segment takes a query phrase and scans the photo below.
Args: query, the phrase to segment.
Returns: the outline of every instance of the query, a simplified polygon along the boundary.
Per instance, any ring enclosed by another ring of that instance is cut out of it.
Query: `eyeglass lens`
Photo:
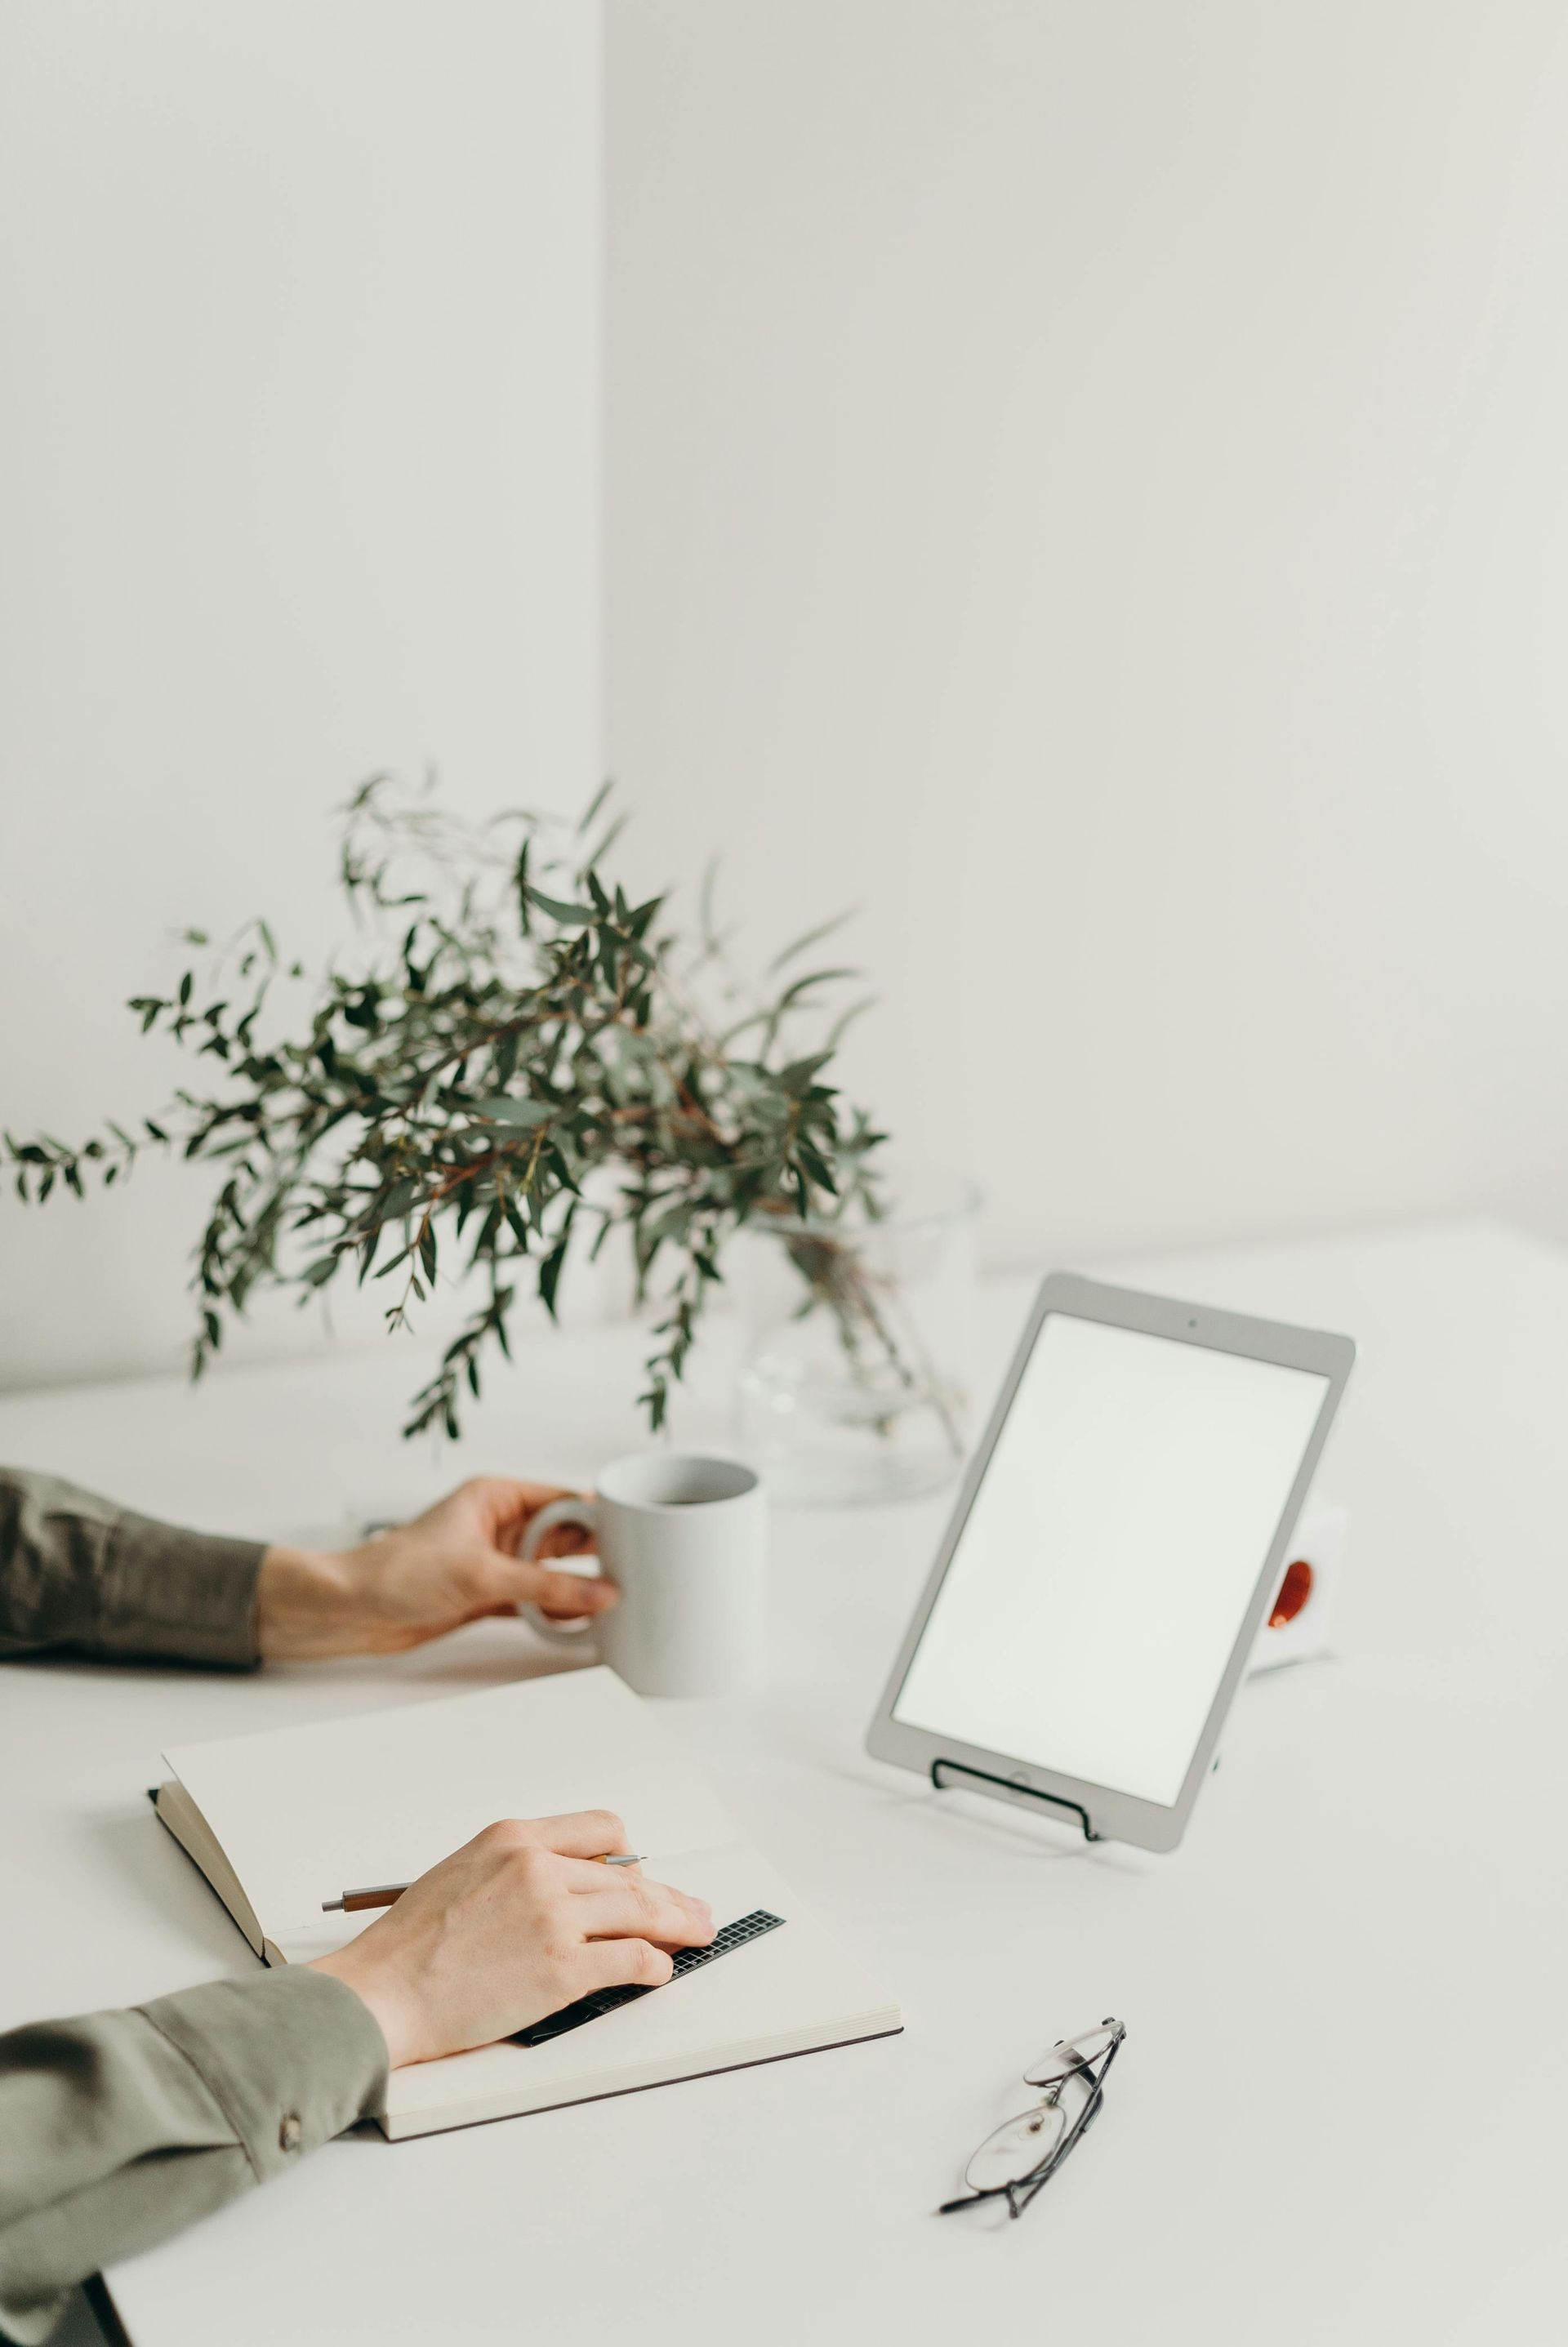
[[[977,2149],[967,2163],[965,2179],[972,2191],[995,2191],[1033,2174],[1056,2152],[1070,2123],[1058,2104],[1043,2103],[1002,2123]]]
[[[1115,2027],[1103,2024],[1060,2041],[1024,2073],[1027,2084],[1044,2086],[1099,2061],[1113,2042]]]

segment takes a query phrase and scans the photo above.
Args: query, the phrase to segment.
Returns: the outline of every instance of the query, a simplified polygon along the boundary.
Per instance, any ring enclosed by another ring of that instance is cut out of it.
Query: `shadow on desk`
[[[305,1686],[314,1680],[324,1686],[369,1681],[384,1690],[383,1701],[388,1708],[427,1689],[432,1696],[545,1677],[591,1665],[599,1659],[590,1638],[580,1658],[547,1647],[523,1624],[492,1619],[469,1624],[425,1646],[397,1655],[341,1657],[321,1662],[272,1663],[267,1666],[268,1676]]]
[[[76,1821],[74,1829],[142,1903],[155,1907],[161,1917],[172,1920],[212,1962],[215,1973],[250,1969],[256,1961],[248,1944],[204,1875],[158,1819],[145,1798],[133,1808],[101,1811]]]
[[[973,1844],[977,1840],[1032,1862],[1071,1862],[1112,1872],[1143,1876],[1153,1871],[1148,1853],[1112,1840],[1091,1842],[1058,1819],[955,1786],[939,1790],[911,1772],[907,1789],[887,1783],[881,1776],[837,1764],[829,1764],[827,1772],[872,1794],[886,1809],[918,1812],[938,1834]]]

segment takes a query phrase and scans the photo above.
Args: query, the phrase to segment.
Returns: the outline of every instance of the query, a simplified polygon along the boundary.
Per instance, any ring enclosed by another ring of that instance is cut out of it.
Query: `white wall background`
[[[220,934],[259,910],[304,948],[331,942],[332,809],[368,771],[437,759],[458,802],[484,811],[532,795],[575,805],[598,774],[599,18],[574,0],[272,0],[252,7],[178,0],[5,0],[0,15],[0,1105],[5,1124],[82,1135],[100,1116],[155,1109],[181,1063],[137,1037],[123,998],[179,973],[169,936],[192,921]],[[185,1259],[211,1177],[149,1165],[128,1191],[36,1214],[0,1205],[0,1385],[169,1364],[186,1344]],[[319,1340],[316,1317],[259,1308],[257,1347],[282,1350]]]
[[[853,1071],[911,1151],[970,1166],[992,1193],[991,1253],[1017,1259],[1495,1203],[1567,1230],[1568,702],[1568,26],[1555,0],[1325,0],[1308,11],[1212,0],[608,0],[608,731],[646,868],[681,875],[723,846],[732,900],[759,953],[840,902],[866,907],[855,944],[886,996],[854,1043]],[[149,1105],[178,1074],[118,1007],[177,969],[169,933],[268,911],[306,948],[333,937],[330,809],[369,767],[437,758],[461,804],[578,795],[597,772],[600,15],[589,0],[5,1],[0,50],[0,1117],[67,1132]],[[162,1366],[184,1345],[183,1259],[209,1181],[152,1167],[127,1196],[0,1217],[0,1383]],[[262,1312],[257,1345],[313,1342],[313,1320]]]
[[[859,1076],[911,1147],[979,1172],[993,1197],[992,1251],[1022,1258],[1495,1203],[1568,1228],[1568,22],[1556,0],[1318,0],[1307,8],[1226,0],[609,0],[609,715],[611,763],[642,806],[646,852],[673,870],[724,843],[734,904],[773,941],[844,900],[866,906],[857,942],[886,996],[855,1050]]]

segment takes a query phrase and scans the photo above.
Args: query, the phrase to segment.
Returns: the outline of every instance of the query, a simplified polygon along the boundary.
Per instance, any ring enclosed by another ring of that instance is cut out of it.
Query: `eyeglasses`
[[[1098,2027],[1060,2041],[1024,2074],[1024,2083],[1042,2090],[1037,2104],[995,2128],[974,2152],[964,2169],[968,2193],[942,2204],[938,2213],[949,2213],[996,2198],[1006,2198],[1009,2217],[1016,2219],[1062,2164],[1101,2111],[1105,2077],[1125,2034],[1125,2025],[1109,2016]]]

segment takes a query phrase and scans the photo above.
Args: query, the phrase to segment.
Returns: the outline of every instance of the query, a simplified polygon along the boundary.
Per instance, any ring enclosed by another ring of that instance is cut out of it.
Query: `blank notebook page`
[[[292,1962],[322,1953],[368,1926],[374,1914],[323,1917],[321,1903],[351,1887],[411,1881],[499,1817],[538,1818],[598,1807],[623,1814],[634,1848],[650,1855],[709,1849],[734,1839],[734,1820],[660,1723],[610,1670],[598,1666],[385,1712],[172,1748],[164,1757],[223,1848],[267,1935]]]

